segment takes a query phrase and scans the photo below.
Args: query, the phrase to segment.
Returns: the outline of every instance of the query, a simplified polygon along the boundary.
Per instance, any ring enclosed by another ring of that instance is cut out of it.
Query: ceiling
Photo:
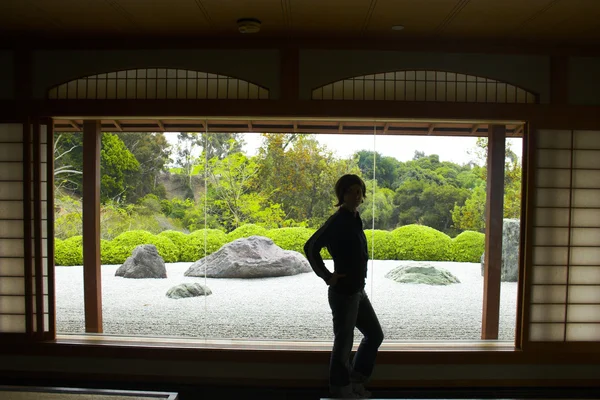
[[[154,37],[187,38],[240,37],[236,23],[239,18],[250,17],[259,19],[262,23],[260,33],[243,35],[264,38],[351,38],[403,40],[425,39],[452,40],[492,40],[541,42],[548,44],[596,45],[600,39],[600,0],[0,0],[0,36],[7,37],[69,38],[76,33],[78,38],[147,38]],[[398,32],[390,28],[395,25],[402,25],[406,28]]]

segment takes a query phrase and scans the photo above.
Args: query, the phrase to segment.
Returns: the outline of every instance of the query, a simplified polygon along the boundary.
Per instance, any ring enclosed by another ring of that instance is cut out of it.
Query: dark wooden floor
[[[15,379],[0,377],[0,385],[62,387],[125,390],[148,391],[175,392],[179,394],[179,400],[215,399],[224,400],[258,399],[265,400],[316,400],[327,398],[329,394],[326,389],[245,387],[235,386],[224,386],[155,384],[132,382],[127,383],[119,382],[71,381],[67,380]],[[600,400],[600,381],[598,387],[592,388],[471,388],[437,388],[385,389],[373,389],[373,399],[463,399],[467,400],[484,399],[530,399],[534,400],[551,399],[593,399]]]

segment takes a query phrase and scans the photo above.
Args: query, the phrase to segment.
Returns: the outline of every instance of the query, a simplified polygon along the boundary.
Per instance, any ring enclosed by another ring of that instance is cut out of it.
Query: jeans
[[[331,387],[347,386],[352,382],[364,382],[370,377],[374,366],[378,349],[384,339],[383,334],[379,321],[363,288],[352,296],[335,292],[332,287],[329,287],[328,298],[333,318],[334,342],[330,360],[329,383]],[[350,365],[350,356],[353,344],[355,326],[364,336]]]

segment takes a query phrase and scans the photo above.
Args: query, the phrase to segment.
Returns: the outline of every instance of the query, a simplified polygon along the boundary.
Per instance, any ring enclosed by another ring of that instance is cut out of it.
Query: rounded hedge
[[[233,241],[240,238],[246,238],[252,236],[266,236],[268,230],[261,226],[253,224],[245,224],[235,229],[227,234],[228,241]]]
[[[83,264],[83,259],[82,236],[76,236],[63,240],[59,239],[55,239],[54,243],[55,245],[54,255],[55,259],[55,265],[60,266],[77,266]]]
[[[184,247],[187,240],[187,235],[182,232],[173,230],[168,230],[161,232],[157,235],[166,237],[171,240],[177,249],[177,261],[181,261],[181,255]]]
[[[392,237],[396,248],[396,256],[398,260],[431,261],[446,261],[450,260],[450,251],[452,240],[449,236],[433,228],[421,225],[413,224],[397,228],[391,232]]]
[[[267,232],[265,236],[273,240],[275,244],[285,250],[292,250],[304,254],[304,246],[308,240],[314,233],[315,231],[311,229],[302,227],[289,227],[287,228],[272,229]]]
[[[187,235],[180,256],[180,261],[185,262],[195,262],[206,256],[211,254],[218,250],[225,244],[228,243],[227,236],[223,231],[216,229],[199,229]],[[206,252],[205,249],[205,232],[206,234]]]
[[[459,262],[471,262],[476,263],[480,262],[481,256],[484,252],[485,248],[485,234],[473,231],[464,231],[455,237],[452,241],[450,253],[451,253],[451,260]]]
[[[393,237],[389,231],[374,229],[376,230],[368,229],[364,231],[366,237],[369,257],[375,260],[396,260],[397,252]],[[372,245],[374,242],[374,254],[372,254]]]
[[[137,246],[145,244],[152,244],[156,246],[159,254],[163,259],[167,263],[177,262],[177,257],[178,249],[169,238],[164,236],[154,235],[146,231],[136,230],[124,232],[115,238],[107,244],[102,259],[105,264],[123,264],[128,257],[131,256],[133,251]]]

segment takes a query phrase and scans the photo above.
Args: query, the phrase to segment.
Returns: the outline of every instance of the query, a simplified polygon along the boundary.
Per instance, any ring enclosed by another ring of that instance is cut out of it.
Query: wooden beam
[[[550,58],[550,101],[552,104],[565,105],[569,103],[568,97],[569,87],[569,82],[568,57],[564,56],[554,56]]]
[[[471,135],[475,135],[476,134],[478,129],[480,128],[480,124],[474,124],[472,128],[470,133]]]
[[[123,131],[121,124],[116,120],[114,120],[112,121],[116,128],[121,132]]]
[[[391,123],[385,123],[384,126],[383,130],[383,134],[387,134],[390,124]]]
[[[524,129],[524,125],[521,125],[515,128],[515,136],[520,134],[523,133]]]
[[[81,128],[77,122],[73,120],[68,120],[69,124],[77,131],[81,131]]]
[[[102,310],[100,254],[100,164],[101,134],[101,125],[99,120],[85,120],[83,124],[83,178],[83,255],[85,330],[89,333],[102,333]]]
[[[543,42],[527,43],[522,40],[511,38],[492,40],[488,38],[475,38],[460,40],[449,38],[408,38],[390,37],[372,38],[356,36],[307,38],[269,37],[258,38],[245,36],[232,38],[216,37],[165,36],[153,35],[141,35],[125,38],[121,35],[77,35],[79,36],[55,34],[43,36],[18,32],[11,35],[3,35],[0,39],[0,48],[37,50],[76,49],[84,50],[153,49],[279,49],[304,49],[385,51],[461,53],[510,54],[538,54],[543,55],[596,56],[600,55],[600,50],[595,42],[591,41],[587,43],[572,41],[571,43]]]
[[[482,321],[482,340],[494,340],[498,338],[499,324],[500,298],[502,259],[503,218],[504,176],[506,127],[502,125],[489,125],[488,129],[487,184],[486,215],[486,226],[484,266],[483,310]]]
[[[433,132],[436,126],[435,124],[430,124],[427,135],[431,135]]]
[[[164,125],[161,120],[157,120],[157,124],[159,128],[162,132],[165,132],[165,128]]]
[[[250,121],[248,121],[248,128],[249,132],[252,132],[253,131],[252,122]]]
[[[343,122],[340,122],[338,126],[338,133],[342,133],[343,132],[343,128],[344,124]]]
[[[299,49],[295,47],[286,47],[281,49],[280,50],[280,87],[281,92],[278,98],[285,100],[297,100],[299,96],[299,85],[300,87],[299,78],[300,74],[299,69]]]
[[[542,129],[564,129],[595,130],[600,129],[600,106],[588,106],[537,104],[508,104],[442,103],[379,101],[334,101],[232,100],[100,100],[89,102],[66,100],[56,100],[34,101],[36,115],[56,118],[83,115],[89,118],[100,118],[108,114],[120,119],[128,117],[147,117],[154,120],[159,115],[170,118],[185,116],[197,116],[202,109],[202,116],[219,117],[237,117],[244,115],[254,120],[266,117],[271,118],[331,118],[395,120],[399,119],[450,120],[480,121],[484,123],[495,121],[520,122],[527,121]],[[14,109],[12,102],[0,102],[0,114],[15,119],[15,115],[4,111]]]

